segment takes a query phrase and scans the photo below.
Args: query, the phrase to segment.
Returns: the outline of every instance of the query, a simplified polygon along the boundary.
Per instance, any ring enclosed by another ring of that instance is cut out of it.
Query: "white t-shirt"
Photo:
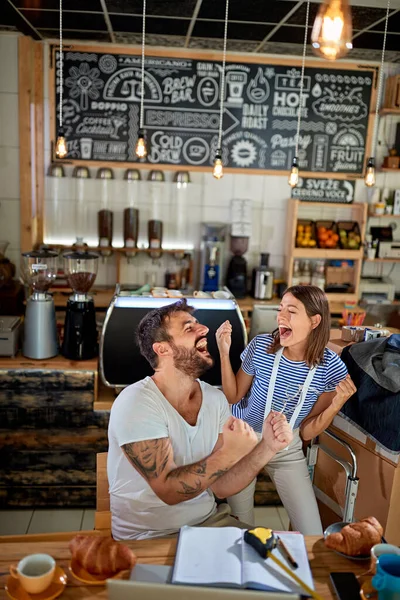
[[[202,392],[202,402],[195,427],[188,424],[163,395],[150,376],[124,389],[112,405],[108,432],[109,444],[107,467],[112,518],[112,532],[114,539],[119,540],[159,537],[175,533],[184,525],[196,525],[206,520],[217,510],[211,490],[206,490],[196,497],[172,506],[165,504],[153,491],[143,476],[139,474],[126,457],[121,448],[125,444],[139,441],[169,437],[173,448],[175,463],[177,467],[198,462],[211,454],[224,425],[230,415],[228,402],[222,392],[206,383],[199,381]]]

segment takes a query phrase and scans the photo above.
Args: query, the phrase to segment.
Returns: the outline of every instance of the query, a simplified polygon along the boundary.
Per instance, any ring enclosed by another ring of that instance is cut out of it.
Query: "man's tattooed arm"
[[[161,438],[125,444],[122,448],[132,465],[148,482],[150,486],[160,499],[171,505],[196,497],[209,487],[231,467],[231,460],[218,451],[196,463],[176,468],[173,457],[173,450],[169,438]]]

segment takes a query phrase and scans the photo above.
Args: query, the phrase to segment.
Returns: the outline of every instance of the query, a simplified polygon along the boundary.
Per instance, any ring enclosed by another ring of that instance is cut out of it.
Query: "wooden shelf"
[[[113,252],[129,254],[134,253],[145,253],[149,254],[157,251],[157,249],[141,248],[117,247],[108,247],[90,246],[85,249],[90,252],[95,252],[100,254],[103,252]],[[167,249],[161,248],[162,253],[169,254],[188,254],[193,253],[194,249]],[[52,248],[60,250],[73,250],[72,246],[67,245],[53,244],[48,244],[49,248]]]
[[[293,258],[318,259],[333,259],[346,260],[358,260],[362,259],[363,253],[363,249],[355,250],[331,249],[298,248],[293,248]]]
[[[343,208],[345,207],[350,208],[357,209],[365,203],[353,203],[337,202],[333,202],[303,201],[299,201],[299,207],[310,206],[329,208]]]
[[[400,173],[400,168],[390,168],[382,167],[378,169],[378,172],[385,172],[390,173],[388,172],[395,173]]]
[[[395,214],[397,215],[390,214],[378,215],[372,214],[374,215],[369,215],[368,218],[393,218],[395,219],[400,218],[400,214]]]
[[[368,259],[369,258],[365,259],[365,262],[378,263],[395,263],[400,262],[400,258],[382,258]]]
[[[395,115],[400,116],[400,108],[382,108],[379,112],[379,113],[381,116],[388,115]]]

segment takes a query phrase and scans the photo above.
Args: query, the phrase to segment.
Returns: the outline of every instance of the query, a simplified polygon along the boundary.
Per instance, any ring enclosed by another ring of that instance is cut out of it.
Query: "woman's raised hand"
[[[346,402],[357,390],[349,374],[346,378],[340,381],[335,390],[335,395],[332,401],[332,403],[337,410],[340,410]]]
[[[231,339],[232,327],[229,321],[227,320],[220,326],[216,332],[216,339],[219,351],[221,356],[229,355],[231,344]]]

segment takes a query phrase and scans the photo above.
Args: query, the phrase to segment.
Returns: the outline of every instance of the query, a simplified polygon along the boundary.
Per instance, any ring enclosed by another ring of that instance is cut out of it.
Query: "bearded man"
[[[117,540],[154,538],[177,534],[181,526],[248,526],[234,519],[227,504],[216,504],[215,497],[223,499],[244,489],[275,454],[290,444],[292,433],[284,416],[277,413],[271,413],[264,422],[262,438],[260,442],[252,428],[244,422],[231,416],[228,403],[222,391],[198,379],[214,363],[207,349],[208,328],[198,322],[185,299],[175,303],[149,312],[139,324],[137,334],[140,351],[154,369],[154,374],[124,389],[113,404],[108,431],[109,447],[107,467],[112,518],[112,536]]]

